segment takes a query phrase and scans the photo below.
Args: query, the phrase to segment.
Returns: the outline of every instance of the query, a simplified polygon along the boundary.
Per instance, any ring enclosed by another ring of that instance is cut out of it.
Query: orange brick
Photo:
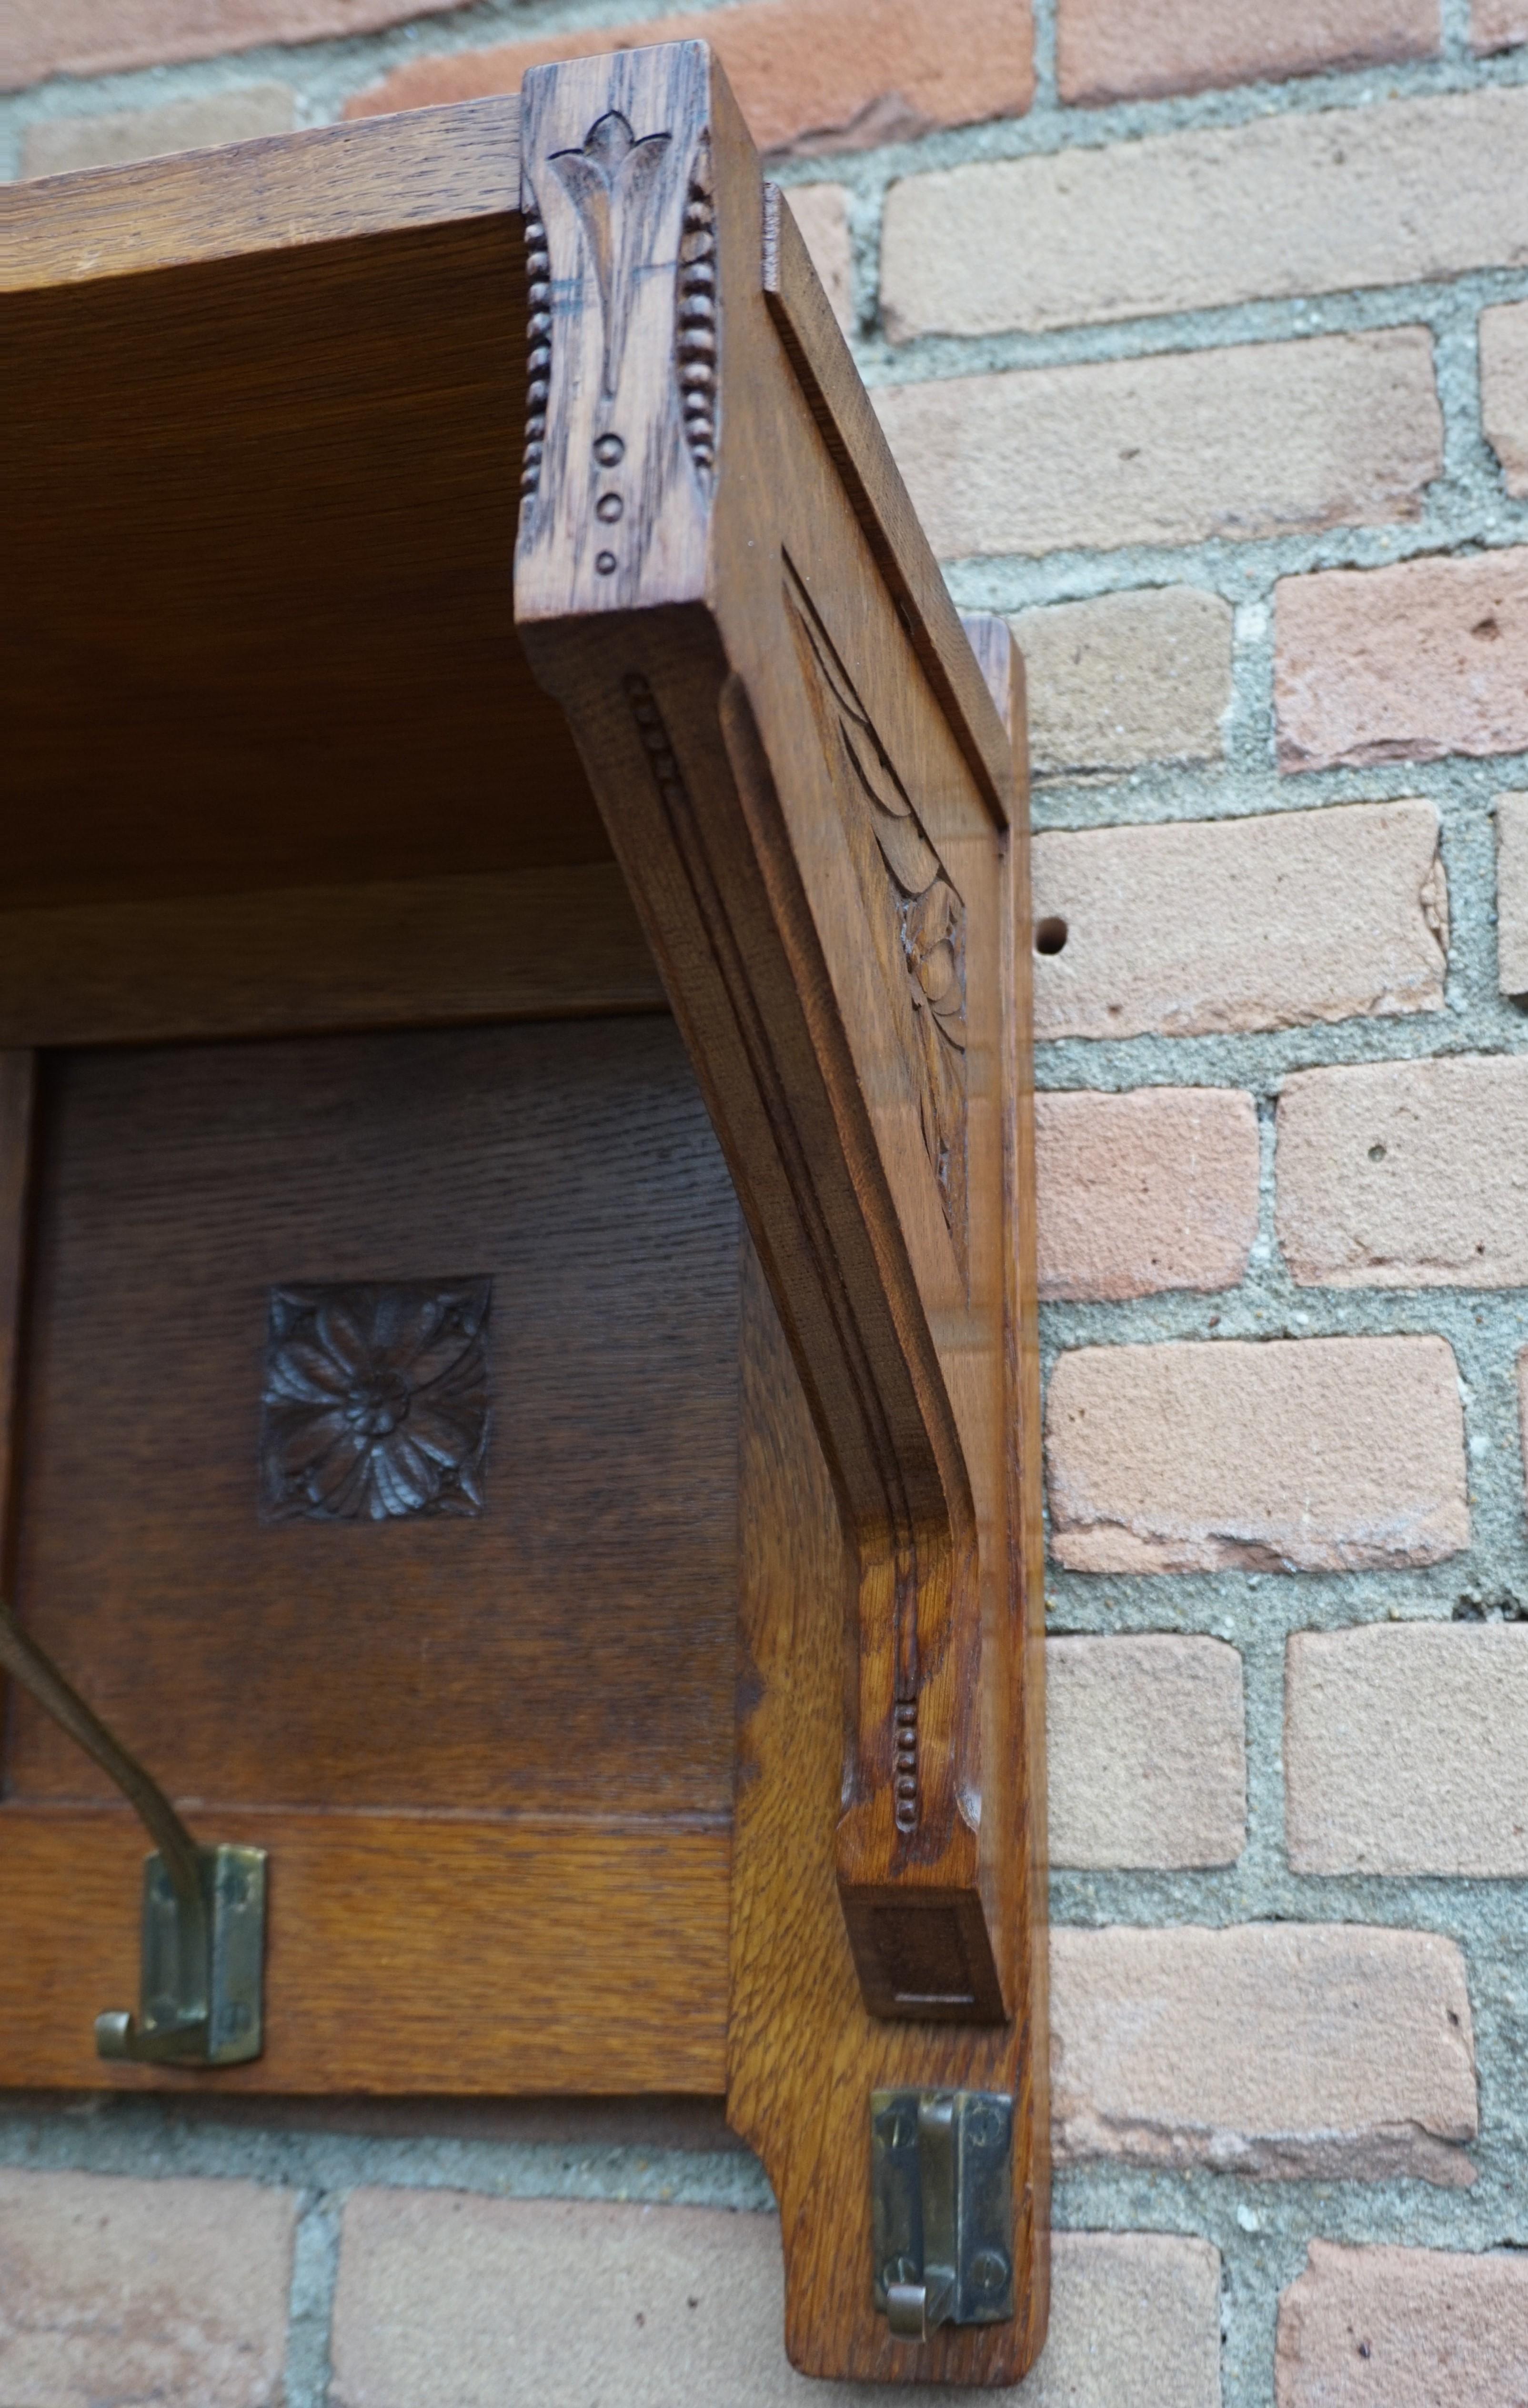
[[[1454,1354],[1441,1337],[1402,1337],[1185,1342],[1085,1348],[1062,1354],[1049,1379],[1045,1439],[1053,1557],[1071,1570],[1109,1573],[1189,1571],[1235,1568],[1281,1571],[1393,1569],[1439,1561],[1469,1545],[1463,1414]]]
[[[742,0],[741,5],[693,14],[659,17],[411,62],[347,104],[351,117],[515,91],[530,66],[638,45],[702,36],[714,46],[758,146],[775,153],[861,149],[949,126],[1023,113],[1032,99],[1031,28],[1028,0],[950,0],[934,11],[918,0]]]
[[[1177,1288],[1214,1290],[1238,1285],[1245,1273],[1258,1222],[1259,1143],[1254,1099],[1237,1091],[1166,1087],[1115,1095],[1080,1091],[1045,1093],[1037,1096],[1039,1293],[1051,1299],[1116,1300]]]
[[[0,9],[0,89],[19,88],[54,75],[84,76],[234,52],[268,43],[295,43],[370,33],[399,22],[451,10],[460,0],[8,0]]]
[[[1276,589],[1276,705],[1279,767],[1288,772],[1392,761],[1509,752],[1528,748],[1528,546],[1451,559],[1427,557],[1376,570],[1335,569],[1281,580]]]
[[[1276,2408],[1513,2408],[1521,2401],[1528,2356],[1528,2260],[1519,2252],[1482,2255],[1395,2246],[1347,2247],[1314,2240],[1309,2243],[1306,2270],[1280,2295],[1276,2361]]]
[[[1267,2178],[1419,2178],[1446,2186],[1469,2186],[1475,2172],[1462,2148],[1478,2130],[1472,2027],[1463,1956],[1451,1940],[1404,1929],[1283,1923],[1215,1928],[1052,1928],[1051,1953],[1053,2145],[1060,2166],[1111,2157],[1144,2165],[1201,2166]]]
[[[1435,55],[1441,39],[1438,0],[1282,0],[1276,8],[1253,8],[1244,0],[1060,0],[1057,33],[1059,90],[1064,102],[1088,104],[1187,92]]]

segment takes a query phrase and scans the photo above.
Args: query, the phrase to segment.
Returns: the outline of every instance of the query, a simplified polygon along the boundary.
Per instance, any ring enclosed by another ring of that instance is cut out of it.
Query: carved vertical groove
[[[551,264],[544,223],[532,204],[525,215],[524,231],[526,249],[528,376],[522,491],[526,499],[536,494],[540,484],[544,451],[550,387],[552,312]]]
[[[716,384],[717,337],[715,217],[709,143],[699,151],[687,194],[678,284],[677,359],[685,432],[695,465],[705,473],[714,471],[717,391]]]

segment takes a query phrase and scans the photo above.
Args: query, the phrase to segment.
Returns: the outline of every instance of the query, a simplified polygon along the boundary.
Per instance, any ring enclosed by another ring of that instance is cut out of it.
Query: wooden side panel
[[[130,1811],[53,1812],[0,1806],[0,2081],[36,2086],[297,2093],[717,2092],[724,2085],[729,1837],[725,1828],[625,1827],[381,1815],[220,1813],[215,1837],[271,1851],[265,2055],[246,2067],[195,2072],[102,2064],[94,2051],[94,2014],[137,2003],[138,1906],[145,1835]]]
[[[516,603],[526,654],[568,712],[735,1179],[759,1263],[744,1343],[744,1675],[734,1888],[728,2112],[764,2157],[782,2203],[791,2355],[821,2375],[1012,2383],[1038,2352],[1045,2317],[1043,1708],[1033,1369],[1032,1164],[1025,1096],[1029,1028],[1013,754],[1025,741],[1009,658],[984,634],[989,683],[953,620],[845,362],[817,337],[805,261],[771,254],[758,165],[720,73],[697,44],[528,78],[523,123],[535,351]],[[1015,2091],[1019,2311],[1009,2325],[943,2331],[922,2347],[894,2341],[872,2307],[869,2238],[869,2093],[882,2082]]]
[[[924,670],[813,407],[784,350],[762,293],[763,192],[756,158],[720,73],[699,44],[533,72],[526,86],[523,126],[533,299],[532,443],[517,565],[516,620],[533,665],[564,703],[699,1075],[801,1370],[860,1569],[849,1635],[857,1665],[840,1879],[866,1995],[888,2015],[1004,2016],[1006,1751],[982,1756],[982,1690],[1006,1688],[1007,1606],[1002,1029],[1002,816]],[[969,653],[965,675],[993,728],[997,718]]]
[[[728,2060],[728,2120],[761,2156],[779,2199],[786,2274],[786,2344],[793,2363],[809,2374],[898,2383],[1013,2384],[1031,2365],[1045,2339],[1047,2290],[1045,2028],[1030,1973],[1031,2008],[999,2028],[887,2022],[865,2011],[836,1894],[833,1838],[841,1777],[843,1671],[838,1632],[821,1600],[853,1595],[857,1570],[790,1351],[757,1262],[749,1262],[743,1279],[744,1375],[742,1484],[744,1574]],[[925,2345],[895,2340],[872,2300],[869,2099],[876,2086],[964,2086],[1016,2093],[1018,2315],[1012,2324],[943,2330]]]

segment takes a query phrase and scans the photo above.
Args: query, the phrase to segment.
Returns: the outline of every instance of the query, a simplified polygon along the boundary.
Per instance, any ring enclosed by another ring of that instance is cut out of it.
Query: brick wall
[[[760,139],[771,146],[960,603],[1010,612],[1031,663],[1036,770],[1041,1244],[1047,1382],[1058,2261],[1054,2336],[1025,2408],[1512,2407],[1527,2363],[1528,1584],[1521,1430],[1528,1402],[1528,6],[1503,0],[744,0],[675,17],[716,38]],[[0,2397],[72,2407],[152,2396],[171,2408],[547,2408],[847,2399],[792,2378],[778,2348],[778,2258],[759,2171],[703,2111],[234,2111],[124,2100],[90,2112],[0,2101]],[[511,86],[526,61],[604,45],[632,19],[618,0],[12,0],[0,13],[0,168],[28,174]]]

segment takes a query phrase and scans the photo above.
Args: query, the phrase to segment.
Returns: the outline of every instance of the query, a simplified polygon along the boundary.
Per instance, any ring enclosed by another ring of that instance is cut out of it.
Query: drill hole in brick
[[[1064,918],[1058,916],[1046,916],[1036,924],[1034,935],[1034,950],[1042,955],[1052,956],[1059,954],[1066,944],[1069,933],[1068,924]]]

